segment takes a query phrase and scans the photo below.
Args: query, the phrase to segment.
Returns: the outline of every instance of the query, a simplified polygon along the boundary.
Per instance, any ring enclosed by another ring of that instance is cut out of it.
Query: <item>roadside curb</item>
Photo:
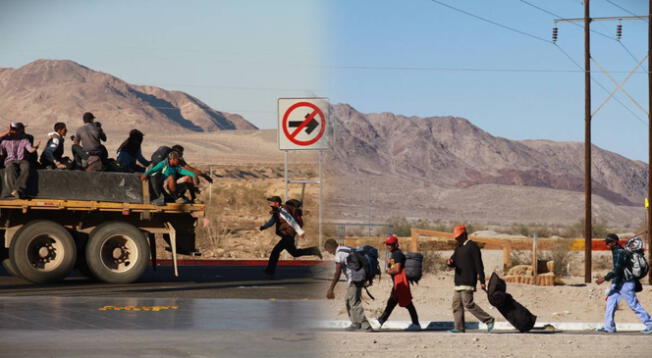
[[[603,326],[602,322],[538,322],[532,330],[544,330],[547,326],[551,326],[558,331],[592,331]],[[421,321],[421,327],[423,331],[445,331],[454,328],[454,321]],[[316,328],[321,329],[344,329],[350,325],[350,321],[346,320],[332,320],[328,321],[318,321]],[[639,332],[646,327],[641,323],[617,323],[617,332]],[[409,321],[389,321],[384,324],[380,330],[404,330],[412,323]],[[510,323],[503,321],[497,321],[494,327],[494,331],[514,331],[515,329]],[[467,322],[465,326],[467,330],[482,330],[486,331],[487,326],[483,323],[477,322]],[[377,320],[368,320],[375,330],[379,330],[379,324]]]

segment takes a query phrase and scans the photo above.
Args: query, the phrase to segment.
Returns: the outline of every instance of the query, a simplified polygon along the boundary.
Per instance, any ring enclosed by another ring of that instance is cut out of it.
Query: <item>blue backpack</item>
[[[380,276],[380,270],[378,258],[378,250],[370,246],[366,245],[351,251],[347,259],[346,266],[351,270],[351,280],[353,283],[360,284],[366,287],[372,285],[375,276]]]

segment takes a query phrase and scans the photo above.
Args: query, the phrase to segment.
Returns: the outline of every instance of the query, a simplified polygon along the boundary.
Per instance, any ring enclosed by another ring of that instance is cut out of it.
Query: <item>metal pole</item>
[[[652,200],[652,60],[650,60],[650,55],[652,55],[652,21],[648,21],[648,95],[649,105],[648,110],[649,114],[649,146],[648,169],[648,200]],[[652,254],[652,207],[647,207],[648,215],[647,226],[648,248],[648,252]],[[649,0],[649,15],[652,16],[652,0]],[[649,281],[648,283],[652,285],[652,272],[650,272],[648,277]]]
[[[591,194],[592,193],[591,180],[591,81],[590,58],[590,0],[584,0],[584,36],[585,58],[585,144],[585,212],[585,227],[584,231],[585,241],[585,283],[591,283],[591,275],[592,229]]]
[[[289,151],[285,150],[285,153],[284,158],[285,156],[284,165],[284,176],[285,192],[284,201],[287,201],[288,199],[288,152]]]
[[[322,230],[323,216],[323,167],[322,160],[323,152],[321,149],[319,152],[319,221],[318,225],[319,235],[319,248],[321,249],[323,246]]]

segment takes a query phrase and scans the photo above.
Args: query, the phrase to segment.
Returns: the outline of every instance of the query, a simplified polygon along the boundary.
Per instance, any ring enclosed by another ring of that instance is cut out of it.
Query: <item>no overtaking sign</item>
[[[280,98],[278,101],[278,126],[279,146],[280,150],[313,150],[328,149],[327,131],[329,110],[328,101],[326,98]]]

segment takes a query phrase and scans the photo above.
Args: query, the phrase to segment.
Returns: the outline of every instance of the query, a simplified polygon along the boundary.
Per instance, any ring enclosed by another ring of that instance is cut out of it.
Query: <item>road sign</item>
[[[317,150],[328,149],[328,126],[329,106],[327,98],[279,98],[278,103],[278,138],[280,150]]]

